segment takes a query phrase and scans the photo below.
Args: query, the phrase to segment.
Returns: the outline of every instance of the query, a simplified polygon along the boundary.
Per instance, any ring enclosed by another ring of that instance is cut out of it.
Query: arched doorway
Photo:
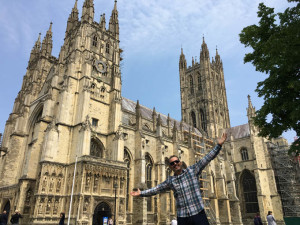
[[[93,225],[103,225],[103,219],[104,217],[108,217],[108,218],[112,217],[111,209],[109,205],[107,203],[103,202],[99,203],[95,209],[93,217]]]
[[[1,210],[1,214],[3,211],[6,211],[8,216],[9,216],[11,206],[10,205],[10,201],[8,200],[5,205],[2,211]]]

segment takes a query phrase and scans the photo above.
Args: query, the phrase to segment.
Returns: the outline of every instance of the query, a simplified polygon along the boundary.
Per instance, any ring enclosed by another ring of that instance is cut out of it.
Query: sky
[[[284,0],[168,0],[118,0],[117,6],[119,14],[120,36],[120,46],[124,51],[121,67],[122,79],[122,96],[135,101],[139,100],[140,104],[150,108],[155,107],[158,112],[165,114],[169,113],[171,118],[181,120],[179,74],[178,62],[182,46],[189,67],[192,63],[192,56],[199,62],[200,51],[203,35],[210,51],[210,57],[214,57],[217,48],[223,62],[224,72],[231,126],[238,126],[248,122],[246,109],[248,105],[247,95],[251,96],[252,104],[258,109],[263,105],[263,99],[257,97],[255,90],[258,82],[264,80],[268,75],[257,72],[252,64],[244,64],[243,59],[245,54],[252,49],[247,49],[239,42],[239,34],[244,27],[258,23],[257,12],[259,3],[264,2],[267,6],[275,8],[276,13],[294,5]],[[5,123],[12,110],[14,101],[21,87],[23,76],[25,75],[31,50],[40,32],[43,38],[52,21],[53,41],[53,48],[52,55],[58,57],[60,49],[63,44],[68,17],[76,0],[0,0],[0,41],[1,45],[0,56],[0,133],[4,132]],[[94,0],[95,15],[94,20],[99,23],[101,14],[105,13],[107,25],[114,5],[114,0]],[[291,143],[295,134],[292,130],[282,135]],[[79,17],[81,17],[81,11],[84,0],[78,0]]]

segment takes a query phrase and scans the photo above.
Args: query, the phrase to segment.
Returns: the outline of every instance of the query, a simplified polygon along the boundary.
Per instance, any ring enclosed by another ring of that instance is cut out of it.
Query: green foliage
[[[263,97],[264,103],[260,110],[256,111],[256,116],[253,121],[260,129],[259,135],[265,137],[274,138],[280,136],[283,132],[291,129],[296,131],[297,136],[300,136],[300,0],[287,0],[294,3],[294,7],[287,8],[283,13],[274,13],[274,9],[266,6],[262,3],[259,4],[258,11],[258,16],[260,20],[258,25],[252,25],[244,28],[240,34],[240,40],[242,44],[253,49],[252,53],[247,53],[244,58],[244,62],[250,62],[255,66],[256,70],[268,74],[268,77],[263,81],[258,83],[256,90],[259,97]],[[297,154],[300,152],[300,145],[299,141],[293,143],[291,151]],[[271,117],[271,121],[266,120]]]

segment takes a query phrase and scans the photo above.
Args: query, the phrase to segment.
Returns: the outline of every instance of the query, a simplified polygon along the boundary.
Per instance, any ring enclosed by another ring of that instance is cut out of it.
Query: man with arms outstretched
[[[177,156],[173,155],[174,156],[169,157],[169,165],[170,169],[174,172],[174,176],[169,176],[167,180],[152,188],[147,190],[141,191],[139,189],[130,193],[133,196],[147,197],[155,195],[169,190],[173,190],[176,201],[178,225],[209,225],[204,209],[204,204],[200,192],[200,185],[199,176],[206,165],[218,155],[227,137],[227,133],[223,133],[221,138],[218,139],[218,144],[204,157],[196,163],[186,169],[183,169],[182,164]]]

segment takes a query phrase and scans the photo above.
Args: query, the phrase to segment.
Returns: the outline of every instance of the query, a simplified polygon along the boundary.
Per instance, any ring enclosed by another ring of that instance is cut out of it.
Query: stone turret
[[[39,36],[35,44],[32,49],[30,56],[29,64],[31,62],[38,57],[41,51],[41,33],[39,33]]]
[[[201,46],[200,57],[200,62],[205,59],[208,60],[210,59],[209,55],[209,51],[206,43],[205,42],[204,38],[203,36],[203,41]]]
[[[78,0],[76,0],[73,8],[72,11],[69,16],[67,23],[66,35],[68,34],[71,29],[73,29],[74,25],[75,27],[76,25],[77,24],[79,19],[78,20],[78,15],[79,13],[77,8],[77,4]]]
[[[117,1],[115,1],[114,8],[112,11],[112,12],[109,23],[109,31],[117,38],[115,39],[119,39],[119,29],[118,14],[117,5]]]
[[[82,12],[82,16],[81,18],[82,22],[87,22],[91,24],[93,23],[94,19],[94,5],[93,0],[85,0],[84,4],[83,5]]]
[[[104,31],[106,30],[106,24],[105,13],[103,13],[100,18],[100,24],[99,22],[101,30]]]
[[[43,40],[42,45],[42,56],[46,57],[50,57],[52,53],[53,42],[52,39],[52,23],[51,21],[50,26]]]

